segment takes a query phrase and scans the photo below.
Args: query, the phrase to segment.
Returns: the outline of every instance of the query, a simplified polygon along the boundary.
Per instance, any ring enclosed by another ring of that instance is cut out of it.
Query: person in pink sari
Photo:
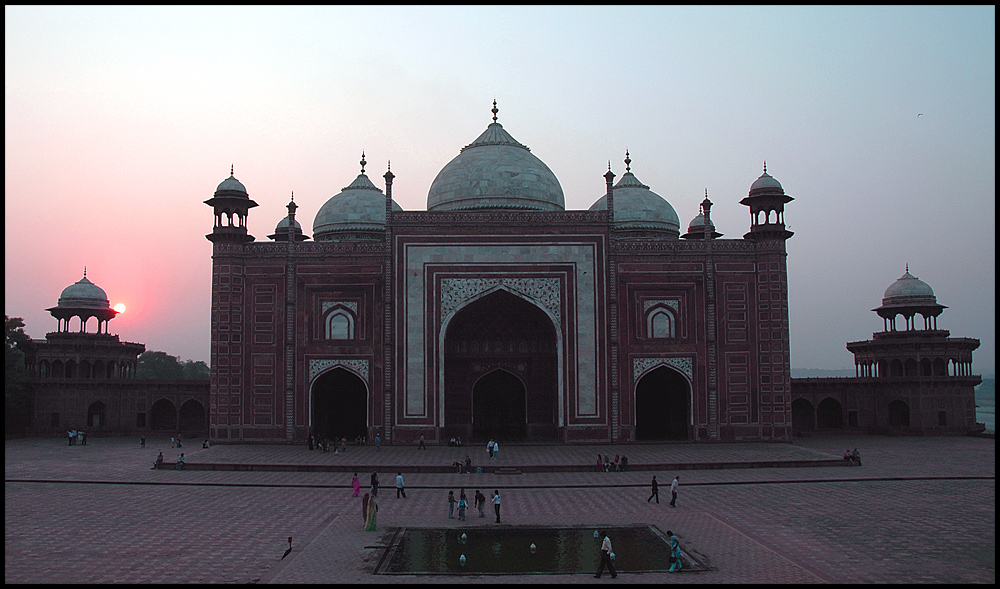
[[[359,479],[357,473],[354,473],[353,480],[352,479],[353,492],[352,497],[358,497],[360,490],[360,484]]]

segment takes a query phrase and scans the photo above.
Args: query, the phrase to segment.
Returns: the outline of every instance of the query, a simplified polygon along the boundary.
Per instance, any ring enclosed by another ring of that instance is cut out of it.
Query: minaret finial
[[[766,159],[763,164],[763,171],[766,175],[767,171],[766,164]]]
[[[908,271],[908,261],[906,264],[906,273],[910,273]]]
[[[494,98],[493,105],[493,109],[492,107],[491,111],[493,114],[493,123],[497,123],[498,118],[497,117],[498,110],[497,107],[497,103],[495,99]]]
[[[626,165],[626,173],[630,173],[630,166],[631,160],[629,156],[629,152],[627,148],[626,152],[626,156],[624,162]]]
[[[291,201],[294,202],[294,191],[291,191]]]
[[[86,278],[87,271],[86,269],[86,265],[84,268],[83,277]]]
[[[365,160],[365,155],[364,151],[363,151],[360,162],[361,168],[361,173],[364,174],[365,170],[365,166],[367,162]]]
[[[231,164],[231,178],[234,174],[234,164]]]

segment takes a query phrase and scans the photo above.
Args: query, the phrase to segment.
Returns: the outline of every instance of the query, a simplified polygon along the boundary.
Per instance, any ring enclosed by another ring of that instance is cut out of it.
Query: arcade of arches
[[[460,436],[467,441],[484,441],[494,436],[510,441],[533,440],[555,440],[558,436],[558,359],[555,327],[546,313],[531,303],[500,289],[473,302],[453,317],[446,330],[444,342],[444,437]]]
[[[201,433],[207,430],[207,416],[203,404],[195,399],[190,399],[181,404],[179,412],[175,403],[165,398],[161,398],[152,404],[150,419],[150,429],[162,431],[195,432]]]
[[[368,407],[368,393],[366,385],[362,379],[346,369],[338,367],[321,374],[315,381],[312,387],[312,433],[319,438],[332,440],[344,438],[352,441],[359,436],[367,437]]]

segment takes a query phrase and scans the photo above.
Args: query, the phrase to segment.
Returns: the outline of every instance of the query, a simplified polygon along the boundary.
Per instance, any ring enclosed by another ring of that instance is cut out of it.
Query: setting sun
[[[118,303],[113,307],[116,312],[121,313],[125,312],[126,308],[126,306],[122,303]]]

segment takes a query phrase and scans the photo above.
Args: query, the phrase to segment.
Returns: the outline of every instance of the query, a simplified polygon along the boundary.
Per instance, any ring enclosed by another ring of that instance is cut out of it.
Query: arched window
[[[947,367],[945,361],[940,358],[936,358],[933,363],[933,376],[947,376]]]
[[[672,338],[676,336],[676,322],[674,314],[669,308],[663,306],[659,306],[651,309],[647,315],[646,320],[646,336],[649,338]]]
[[[893,359],[890,363],[890,376],[896,377],[903,376],[903,366],[902,362],[898,359]]]
[[[354,339],[354,316],[347,309],[341,308],[335,308],[327,315],[326,322],[326,339],[339,340],[345,340]]]

